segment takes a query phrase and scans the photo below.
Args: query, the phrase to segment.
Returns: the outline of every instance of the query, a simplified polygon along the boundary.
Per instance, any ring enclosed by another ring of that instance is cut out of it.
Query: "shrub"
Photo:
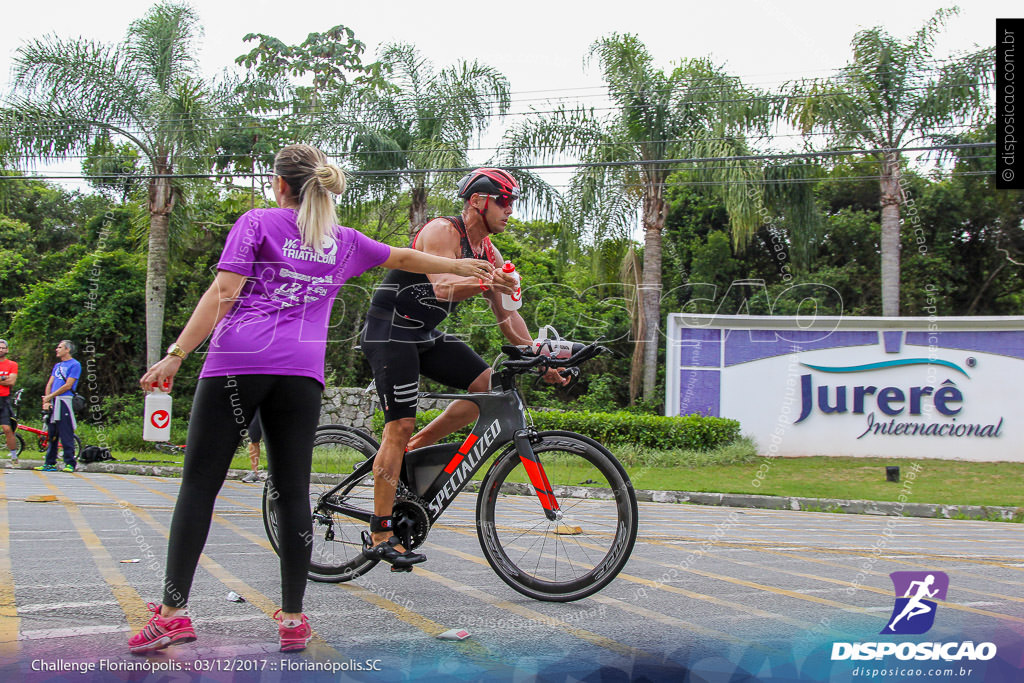
[[[678,417],[668,417],[624,412],[558,411],[537,411],[532,413],[534,425],[539,431],[562,430],[577,432],[606,445],[625,444],[662,450],[681,449],[704,451],[727,445],[735,441],[740,435],[740,422],[729,419],[694,415]],[[417,430],[421,428],[441,412],[437,410],[417,412]],[[378,411],[372,420],[375,433],[380,434],[384,424],[382,412]],[[468,428],[451,436],[448,440],[460,440],[468,434]]]

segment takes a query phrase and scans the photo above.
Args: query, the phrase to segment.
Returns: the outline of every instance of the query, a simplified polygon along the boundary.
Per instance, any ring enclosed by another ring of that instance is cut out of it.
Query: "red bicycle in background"
[[[13,396],[11,400],[12,410],[12,425],[15,429],[14,433],[17,441],[17,452],[16,457],[20,457],[25,448],[25,439],[20,432],[27,432],[34,436],[39,452],[45,453],[49,444],[48,426],[49,418],[49,412],[43,412],[44,429],[33,428],[20,423],[17,419],[17,409],[24,389],[20,389]],[[74,454],[76,461],[82,449],[80,438],[75,434],[74,439]],[[32,437],[28,437],[31,443]]]

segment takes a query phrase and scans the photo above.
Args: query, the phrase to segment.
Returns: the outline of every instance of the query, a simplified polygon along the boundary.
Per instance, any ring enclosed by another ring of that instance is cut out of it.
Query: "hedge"
[[[606,445],[630,444],[658,450],[681,449],[704,451],[730,444],[740,436],[740,424],[736,420],[695,415],[676,417],[666,417],[625,412],[557,411],[533,411],[532,415],[535,427],[540,431],[563,430],[580,433]],[[417,429],[421,429],[442,411],[436,410],[417,412]],[[375,433],[380,434],[383,427],[383,413],[379,411],[374,415],[373,426]],[[453,438],[464,438],[469,428],[456,433]]]

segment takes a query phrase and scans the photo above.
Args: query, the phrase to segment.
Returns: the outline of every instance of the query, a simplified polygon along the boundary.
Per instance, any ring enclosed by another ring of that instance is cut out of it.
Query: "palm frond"
[[[132,22],[129,27],[125,46],[128,57],[135,64],[140,78],[146,79],[151,87],[170,96],[176,82],[193,75],[196,67],[194,42],[200,32],[197,15],[190,5],[171,2],[161,2],[149,9],[143,17]]]

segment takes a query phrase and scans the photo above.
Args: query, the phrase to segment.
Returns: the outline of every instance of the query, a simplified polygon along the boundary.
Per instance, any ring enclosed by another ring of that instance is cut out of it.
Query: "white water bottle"
[[[512,294],[501,294],[502,305],[505,310],[516,310],[520,308],[522,303],[521,298],[522,294],[521,287],[521,278],[514,265],[510,262],[506,261],[501,269],[503,273],[510,276],[515,279],[516,283]]]
[[[159,389],[155,382],[151,390],[146,396],[145,401],[143,439],[147,441],[163,442],[169,441],[171,432],[170,427],[172,404],[172,399],[170,395]]]
[[[570,357],[583,348],[583,344],[566,340],[562,340],[556,330],[552,326],[546,325],[541,327],[534,342],[534,353],[558,359],[565,359]]]

